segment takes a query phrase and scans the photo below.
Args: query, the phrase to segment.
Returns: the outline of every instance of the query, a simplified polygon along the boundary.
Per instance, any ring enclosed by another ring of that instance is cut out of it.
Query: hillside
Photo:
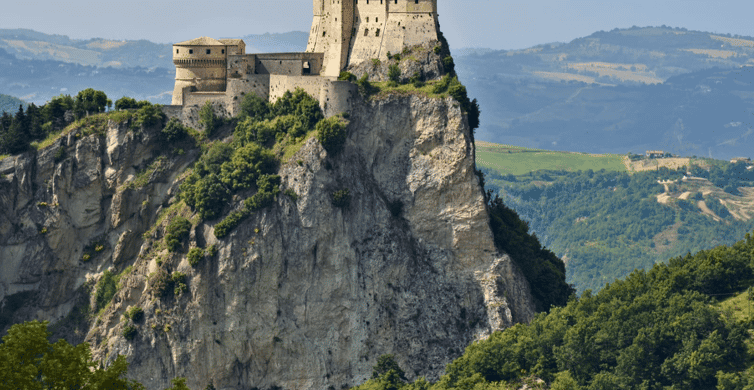
[[[476,139],[492,142],[547,149],[556,149],[592,153],[642,153],[646,150],[662,149],[676,154],[705,156],[725,159],[749,153],[752,148],[750,136],[753,74],[749,65],[754,65],[754,38],[729,37],[700,32],[659,27],[601,32],[563,44],[550,44],[519,51],[479,51],[456,57],[458,73],[467,82],[470,94],[479,98],[483,120]]]
[[[5,112],[13,113],[18,111],[19,105],[26,107],[27,103],[22,100],[12,96],[0,94],[0,113]]]
[[[747,170],[747,164],[733,164],[720,160],[684,158],[640,159],[614,155],[591,155],[578,153],[537,150],[478,142],[477,163],[486,175],[487,188],[502,194],[506,202],[524,218],[543,243],[566,261],[567,279],[579,291],[600,289],[604,284],[627,275],[636,268],[645,269],[668,258],[731,243],[754,227],[754,170]]]

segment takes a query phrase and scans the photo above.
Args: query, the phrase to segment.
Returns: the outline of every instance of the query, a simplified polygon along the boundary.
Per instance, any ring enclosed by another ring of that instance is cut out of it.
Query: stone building
[[[389,53],[399,53],[406,47],[438,39],[437,0],[313,0],[313,20],[306,52],[290,53],[245,54],[245,42],[239,39],[216,39],[203,37],[173,45],[173,57],[176,68],[176,80],[172,100],[172,110],[201,105],[208,101],[224,107],[228,114],[235,115],[245,94],[252,93],[274,102],[287,91],[301,88],[319,100],[326,117],[349,111],[352,98],[356,91],[352,83],[336,80],[341,71],[349,66],[371,59],[386,59]]]

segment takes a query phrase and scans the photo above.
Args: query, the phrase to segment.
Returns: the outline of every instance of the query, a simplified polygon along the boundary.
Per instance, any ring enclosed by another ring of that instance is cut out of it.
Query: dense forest
[[[401,368],[391,356],[380,358],[371,380],[356,388],[360,390],[412,389],[505,390],[528,384],[530,389],[648,389],[741,390],[754,388],[754,369],[752,365],[752,339],[754,295],[754,237],[748,233],[744,240],[729,247],[724,246],[672,259],[668,263],[657,264],[647,271],[635,271],[623,280],[607,285],[597,294],[587,292],[579,298],[572,298],[565,307],[552,308],[548,313],[541,313],[529,324],[520,324],[468,346],[464,355],[447,366],[446,373],[437,383],[431,384],[422,378],[407,384]],[[741,297],[731,311],[722,309],[720,301],[732,296]]]
[[[672,170],[665,168],[655,171],[630,174],[624,172],[588,171],[571,172],[559,171],[540,171],[517,177],[512,175],[503,176],[491,170],[485,170],[489,189],[502,194],[504,201],[526,220],[545,246],[566,260],[568,281],[576,286],[578,291],[601,288],[604,284],[626,276],[635,269],[649,269],[656,263],[675,256],[732,243],[754,227],[754,220],[738,220],[719,199],[738,199],[740,187],[754,186],[754,172],[743,163],[732,164],[718,161],[703,168],[695,165],[688,169]],[[668,190],[680,193],[689,190],[688,199],[671,199],[665,204],[658,202],[657,196],[666,192],[660,181],[673,181]],[[681,179],[689,173],[693,176],[708,180],[705,188],[686,185]],[[721,220],[717,220],[702,212],[696,204],[702,200]]]

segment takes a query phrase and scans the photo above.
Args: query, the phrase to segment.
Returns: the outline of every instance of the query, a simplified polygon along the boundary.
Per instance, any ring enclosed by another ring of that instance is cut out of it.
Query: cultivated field
[[[553,151],[534,149],[476,141],[476,161],[478,166],[493,169],[504,175],[509,174],[520,175],[539,170],[562,170],[574,172],[580,170],[592,170],[596,171],[603,169],[610,171],[626,171],[626,167],[623,163],[621,155],[597,155],[582,153]]]
[[[601,77],[608,77],[618,79],[624,81],[629,81],[640,82],[646,84],[661,84],[664,80],[658,78],[654,71],[648,70],[647,66],[643,64],[626,64],[598,62],[589,62],[585,63],[568,63],[568,68],[576,70],[580,72],[595,72]]]

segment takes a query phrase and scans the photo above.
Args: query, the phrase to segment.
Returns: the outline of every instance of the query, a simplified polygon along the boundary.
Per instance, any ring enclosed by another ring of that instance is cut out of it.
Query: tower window
[[[176,54],[179,54],[179,49],[176,49]]]
[[[377,16],[375,19],[376,22],[379,22],[379,18]]]
[[[380,35],[380,29],[377,29],[376,32],[376,37],[379,37]]]
[[[419,0],[415,0],[415,4],[418,4],[419,2]]]
[[[365,30],[364,36],[368,36],[368,31],[370,30],[366,29]]]
[[[210,49],[206,49],[206,54],[211,54],[211,50]]]
[[[189,52],[189,54],[193,54],[193,49],[190,49]]]
[[[369,17],[366,17],[366,21],[368,24],[369,20]]]
[[[225,49],[222,49],[221,52],[221,54],[225,54]]]

